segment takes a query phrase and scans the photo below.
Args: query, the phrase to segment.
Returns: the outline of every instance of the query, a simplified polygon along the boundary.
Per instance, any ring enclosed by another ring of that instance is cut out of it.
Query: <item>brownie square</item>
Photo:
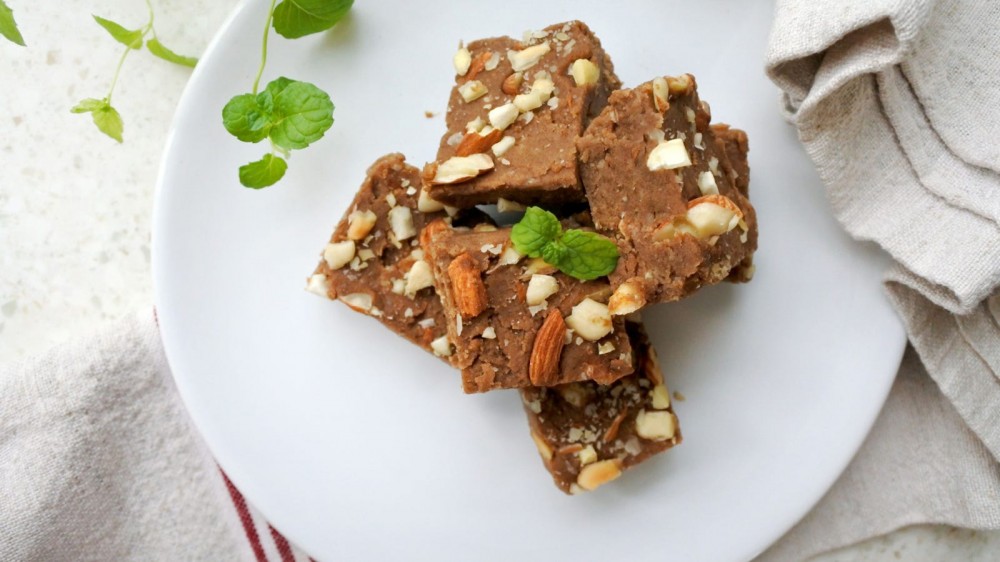
[[[746,196],[750,172],[746,163],[746,136],[739,130],[710,127],[709,107],[698,99],[696,82],[691,75],[659,78],[632,89],[618,90],[611,95],[607,106],[578,141],[581,172],[595,226],[602,233],[616,240],[621,256],[617,268],[609,277],[615,292],[609,303],[614,314],[627,314],[651,303],[673,301],[723,279],[746,280],[753,271],[749,261],[757,245],[757,225],[755,211]],[[734,167],[729,154],[741,158]]]
[[[583,201],[584,195],[577,169],[577,152],[574,141],[605,105],[609,94],[621,86],[609,57],[594,34],[581,21],[571,21],[550,26],[541,31],[527,34],[523,40],[501,37],[473,41],[456,54],[456,85],[451,92],[446,119],[447,131],[442,138],[436,160],[424,170],[431,198],[459,207],[496,203],[501,198],[527,204],[558,204]],[[438,171],[447,168],[449,159],[483,153],[489,167],[460,176],[461,180],[442,183],[434,179],[443,177]]]

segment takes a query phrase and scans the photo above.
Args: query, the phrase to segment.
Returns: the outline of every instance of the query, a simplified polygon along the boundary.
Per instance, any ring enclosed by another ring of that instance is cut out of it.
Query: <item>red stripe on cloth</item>
[[[273,538],[282,560],[282,562],[295,562],[295,557],[289,543],[285,537],[272,526],[268,523],[268,527]]]
[[[258,562],[268,562],[268,561],[244,497],[220,468],[220,471],[244,529],[247,538]]]

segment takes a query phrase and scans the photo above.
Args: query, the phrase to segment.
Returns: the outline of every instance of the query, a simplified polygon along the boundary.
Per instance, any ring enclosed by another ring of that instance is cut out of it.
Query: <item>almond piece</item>
[[[609,460],[598,461],[587,465],[581,469],[577,479],[577,483],[583,490],[591,491],[619,477],[622,473],[621,466],[621,461],[617,459],[607,459]]]
[[[498,129],[492,129],[488,134],[482,135],[476,132],[467,133],[458,144],[455,150],[455,156],[468,156],[474,154],[483,153],[488,150],[503,137],[503,132]]]
[[[626,315],[640,310],[646,303],[645,297],[642,293],[637,281],[633,280],[629,280],[621,284],[610,297],[608,306],[609,310],[612,315]]]
[[[447,273],[453,287],[453,298],[462,318],[467,319],[475,318],[486,309],[487,305],[486,289],[481,277],[480,271],[474,258],[468,253],[463,253],[454,259],[447,268]]]
[[[654,105],[656,110],[662,113],[666,111],[669,107],[669,88],[666,79],[662,77],[658,77],[652,81],[652,90]]]
[[[474,58],[472,60],[465,76],[468,80],[473,80],[481,72],[485,69],[487,63],[492,57],[493,53],[489,51],[481,53]]]
[[[518,93],[523,82],[523,72],[514,72],[505,78],[501,86],[502,92],[508,95],[515,95]]]
[[[495,165],[491,157],[485,154],[480,153],[467,156],[454,156],[441,163],[433,163],[425,169],[425,179],[429,176],[428,182],[433,185],[452,184],[467,181],[493,169]]]
[[[544,439],[544,438],[533,430],[531,432],[531,437],[535,444],[541,457],[547,462],[551,461],[553,454],[552,448]]]
[[[534,386],[547,386],[554,383],[559,373],[559,363],[563,347],[565,342],[564,337],[566,326],[562,316],[558,309],[553,309],[546,318],[535,337],[529,363],[529,378]]]
[[[443,231],[449,230],[450,226],[444,220],[439,218],[429,223],[423,228],[419,234],[419,242],[422,248],[427,248],[432,241],[434,236]]]
[[[660,141],[650,152],[647,159],[647,167],[650,171],[654,171],[663,169],[667,170],[690,166],[692,163],[682,139],[676,139]]]
[[[689,94],[694,88],[694,82],[690,74],[685,74],[675,77],[666,77],[667,86],[671,95]]]
[[[576,59],[571,66],[571,74],[577,86],[584,86],[596,84],[600,76],[600,70],[594,63],[587,59]]]

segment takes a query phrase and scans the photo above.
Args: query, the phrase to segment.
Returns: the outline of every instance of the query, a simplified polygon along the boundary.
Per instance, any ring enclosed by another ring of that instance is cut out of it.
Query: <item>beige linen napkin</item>
[[[52,351],[35,360],[0,370],[0,561],[220,560],[253,560],[253,552],[241,533],[239,517],[226,494],[224,479],[191,424],[171,380],[152,313],[148,311],[116,323],[96,335]]]
[[[770,560],[797,559],[916,523],[944,523],[975,528],[1000,528],[1000,295],[1000,143],[995,140],[1000,124],[1000,2],[937,0],[778,0],[767,57],[767,72],[784,93],[784,107],[827,187],[836,216],[855,238],[877,241],[897,262],[888,273],[886,286],[922,364],[908,351],[888,402],[864,448],[821,504],[763,558]],[[937,387],[924,379],[924,367]]]

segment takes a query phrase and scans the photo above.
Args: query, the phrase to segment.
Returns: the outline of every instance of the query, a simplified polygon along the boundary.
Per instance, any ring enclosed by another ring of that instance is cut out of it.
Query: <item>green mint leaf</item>
[[[285,160],[272,154],[265,154],[261,160],[249,163],[239,168],[239,178],[242,185],[249,188],[258,189],[273,185],[283,177],[287,168],[287,164]]]
[[[258,97],[258,104],[270,114],[271,125],[268,136],[277,146],[287,149],[302,149],[319,140],[332,125],[334,106],[328,94],[314,85],[309,83],[291,80],[282,77],[268,84],[265,90]]]
[[[89,98],[82,100],[75,106],[71,108],[71,112],[76,113],[83,113],[92,112],[102,108],[108,105],[107,101],[102,99]]]
[[[542,257],[542,250],[553,241],[557,239],[561,232],[561,226],[555,215],[538,207],[529,207],[520,221],[512,227],[511,238],[517,251],[533,258]]]
[[[0,0],[0,34],[12,42],[21,46],[25,46],[24,40],[17,26],[13,16],[13,12],[6,4],[4,0]]]
[[[353,4],[353,0],[284,0],[275,7],[273,14],[273,26],[276,31],[285,38],[292,39],[324,31],[331,28],[345,16]]]
[[[94,123],[99,130],[118,142],[123,142],[123,123],[120,114],[110,104],[105,103],[104,106],[92,111],[92,116]]]
[[[88,98],[81,101],[70,110],[74,113],[91,113],[93,121],[99,130],[118,142],[122,143],[123,123],[120,114],[108,103],[107,99]]]
[[[158,39],[154,37],[146,42],[147,49],[154,55],[169,62],[193,68],[197,64],[198,59],[194,57],[190,57],[177,54],[160,43]]]
[[[581,280],[590,280],[607,275],[616,269],[619,256],[617,246],[612,240],[593,232],[571,229],[564,232],[560,238],[548,247],[544,248],[542,257],[546,262],[555,266],[564,273]],[[558,248],[550,251],[549,247]]]
[[[227,131],[243,142],[255,143],[267,138],[271,120],[258,103],[258,96],[251,94],[243,94],[233,97],[222,110],[223,123]]]
[[[142,47],[143,41],[143,34],[142,30],[129,30],[117,23],[93,14],[95,21],[105,29],[115,40],[131,49],[138,49]]]

